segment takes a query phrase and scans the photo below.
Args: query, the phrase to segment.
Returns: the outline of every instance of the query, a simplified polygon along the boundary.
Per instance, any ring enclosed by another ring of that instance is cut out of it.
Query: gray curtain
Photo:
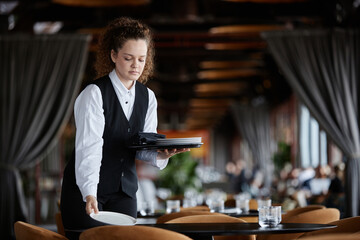
[[[270,194],[270,189],[272,181],[273,171],[272,155],[271,148],[270,125],[270,121],[269,112],[268,108],[266,104],[262,104],[257,106],[244,106],[236,103],[231,106],[233,115],[238,129],[242,138],[247,142],[250,148],[255,162],[254,164],[264,175],[264,190],[268,190],[268,192],[263,192],[263,194],[268,195]]]
[[[298,97],[306,106],[320,125],[346,156],[346,179],[345,186],[347,206],[346,216],[359,216],[360,188],[360,167],[359,111],[360,51],[360,41],[359,30],[331,29],[306,30],[265,32],[261,35],[266,39],[270,51],[284,75]]]
[[[0,116],[0,206],[0,224],[1,232],[0,236],[4,239],[14,239],[13,225],[17,220],[27,221],[27,211],[21,182],[20,171],[30,168],[39,161],[44,153],[55,144],[71,113],[71,106],[79,89],[87,59],[89,36],[85,35],[39,35],[16,34],[0,36],[0,94],[1,104]]]

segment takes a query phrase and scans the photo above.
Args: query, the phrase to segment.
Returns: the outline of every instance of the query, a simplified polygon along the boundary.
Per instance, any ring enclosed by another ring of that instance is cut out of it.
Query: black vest
[[[98,195],[113,193],[121,190],[128,195],[135,198],[138,187],[138,183],[135,162],[135,151],[126,147],[131,143],[131,139],[138,131],[143,131],[148,105],[148,92],[147,87],[137,81],[135,88],[135,100],[132,115],[128,121],[121,106],[109,77],[106,76],[99,79],[94,82],[101,90],[105,120],[105,127],[103,135],[104,142],[103,147],[103,156],[100,171],[100,177],[98,187]]]

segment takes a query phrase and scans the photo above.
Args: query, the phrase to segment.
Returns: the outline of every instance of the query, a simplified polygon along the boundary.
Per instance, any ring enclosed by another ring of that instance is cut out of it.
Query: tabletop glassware
[[[236,211],[239,213],[248,213],[249,211],[249,199],[245,199],[241,198],[240,199],[236,199]]]
[[[180,212],[180,200],[167,200],[166,203],[166,213],[169,213]]]
[[[210,213],[211,212],[224,212],[225,209],[224,204],[224,200],[222,199],[211,199],[209,202]]]
[[[198,206],[197,205],[197,199],[195,198],[184,198],[183,201],[183,205],[181,205],[185,208]]]
[[[276,227],[281,221],[281,206],[264,206],[260,208],[259,209],[259,222],[258,222],[261,227]]]
[[[251,197],[251,194],[247,192],[243,192],[239,193],[235,195],[234,196],[235,199],[249,199],[250,201]]]
[[[144,216],[154,215],[155,211],[155,202],[153,201],[144,201],[140,203],[140,213],[143,217]]]

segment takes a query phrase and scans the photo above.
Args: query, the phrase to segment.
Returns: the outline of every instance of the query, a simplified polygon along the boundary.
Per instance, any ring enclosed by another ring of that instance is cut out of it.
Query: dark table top
[[[257,217],[258,215],[258,211],[256,210],[251,210],[247,213],[234,213],[236,212],[227,213],[225,212],[224,214],[235,217]],[[150,215],[142,216],[138,211],[137,215],[137,218],[157,218],[165,214],[165,212],[161,211],[163,212],[155,212],[154,214]]]
[[[248,235],[271,234],[294,233],[307,232],[317,230],[336,227],[335,225],[323,224],[290,223],[284,223],[280,224],[276,227],[272,228],[266,228],[260,227],[259,223],[181,223],[177,224],[144,224],[147,226],[156,227],[173,231],[181,233],[190,237],[194,239],[211,239],[215,235]]]

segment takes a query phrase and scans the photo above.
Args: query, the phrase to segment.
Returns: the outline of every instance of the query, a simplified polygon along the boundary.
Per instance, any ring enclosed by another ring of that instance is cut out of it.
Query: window
[[[300,166],[304,168],[309,167],[316,167],[320,165],[327,165],[327,142],[326,133],[320,129],[318,122],[311,116],[309,110],[303,105],[301,105],[300,110],[300,125],[299,123],[300,131],[299,135],[300,139]]]

